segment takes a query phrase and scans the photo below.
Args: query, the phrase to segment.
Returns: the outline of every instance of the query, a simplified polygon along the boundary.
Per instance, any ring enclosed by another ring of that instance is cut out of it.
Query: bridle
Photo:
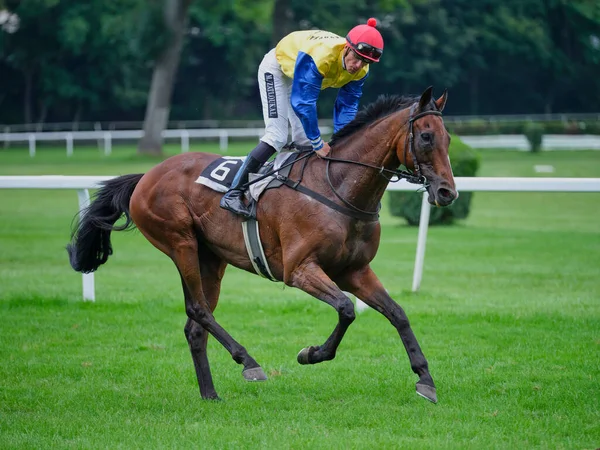
[[[409,119],[401,128],[408,124],[408,133],[405,139],[404,146],[404,165],[407,170],[392,170],[358,161],[335,158],[331,156],[321,157],[327,161],[326,172],[326,177],[329,185],[336,197],[351,209],[362,214],[371,215],[376,214],[380,211],[381,204],[376,211],[365,211],[353,205],[342,197],[334,187],[330,177],[330,164],[332,161],[353,164],[375,169],[389,182],[397,182],[403,179],[412,184],[419,184],[427,187],[427,180],[423,175],[416,154],[414,147],[414,138],[413,127],[415,121],[425,116],[430,115],[442,116],[441,111],[430,110],[413,115],[417,107],[416,103],[411,106]],[[407,155],[410,155],[413,161],[414,171],[407,168]],[[330,154],[334,151],[332,147]]]
[[[411,108],[409,120],[407,121],[409,127],[408,134],[405,140],[404,149],[404,162],[406,167],[407,157],[407,149],[413,161],[414,173],[409,171],[409,173],[418,181],[412,181],[407,178],[407,182],[418,184],[425,184],[426,180],[421,171],[420,164],[418,161],[414,147],[414,139],[413,126],[415,121],[425,116],[430,115],[442,116],[441,111],[434,111],[434,110],[422,112],[414,116],[413,117],[414,110],[417,108],[415,103]]]

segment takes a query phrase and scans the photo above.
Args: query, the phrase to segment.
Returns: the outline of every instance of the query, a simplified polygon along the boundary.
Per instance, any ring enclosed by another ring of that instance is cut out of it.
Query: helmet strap
[[[347,70],[346,67],[345,59],[348,54],[349,51],[351,50],[348,44],[345,45],[345,50],[343,54],[342,61],[342,66],[344,70]]]

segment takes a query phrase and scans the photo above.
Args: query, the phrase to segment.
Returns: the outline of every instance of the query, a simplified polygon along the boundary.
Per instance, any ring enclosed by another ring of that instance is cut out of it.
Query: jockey
[[[334,106],[333,120],[335,133],[352,120],[356,115],[363,85],[368,75],[370,63],[379,61],[383,50],[383,39],[376,27],[377,21],[371,17],[366,23],[359,25],[350,30],[345,39],[333,33],[320,30],[295,31],[286,36],[263,58],[258,71],[258,80],[265,124],[265,133],[256,147],[250,152],[233,181],[230,189],[219,202],[221,207],[249,219],[250,211],[243,201],[243,185],[247,183],[249,174],[257,171],[275,152],[279,152],[288,140],[288,122],[291,127],[292,141],[298,145],[312,146],[313,150],[321,157],[327,156],[330,150],[329,144],[323,141],[318,125],[317,110],[317,101],[321,90],[328,88],[340,88]]]

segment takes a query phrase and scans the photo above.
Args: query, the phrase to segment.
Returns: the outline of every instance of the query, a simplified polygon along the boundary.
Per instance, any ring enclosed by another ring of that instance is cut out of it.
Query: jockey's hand
[[[320,157],[324,157],[328,155],[331,149],[329,144],[326,142],[324,142],[324,144],[322,148],[319,150],[314,152]]]

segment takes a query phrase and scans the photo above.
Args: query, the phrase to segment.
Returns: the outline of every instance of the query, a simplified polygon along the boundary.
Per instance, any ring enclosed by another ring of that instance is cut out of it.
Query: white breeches
[[[294,112],[290,102],[292,80],[283,73],[275,55],[275,48],[265,55],[259,66],[258,75],[258,80],[265,124],[265,134],[260,140],[270,145],[279,152],[283,146],[288,143],[289,131],[289,126],[291,126],[292,141],[299,145],[311,146],[310,140],[306,136],[300,120]]]

